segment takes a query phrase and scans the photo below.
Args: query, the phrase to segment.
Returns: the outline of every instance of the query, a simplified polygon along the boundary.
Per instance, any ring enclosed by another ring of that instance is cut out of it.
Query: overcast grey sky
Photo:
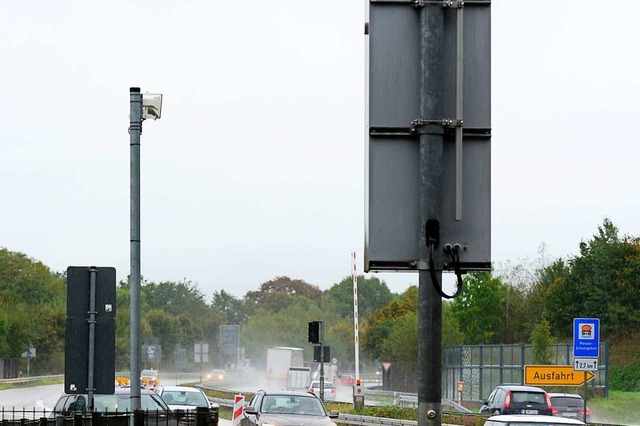
[[[129,86],[165,94],[161,121],[145,121],[142,136],[142,274],[147,281],[191,280],[207,295],[223,289],[239,297],[277,275],[300,279],[325,289],[351,274],[350,252],[356,251],[361,274],[364,239],[364,1],[344,0],[305,1],[115,0],[97,2],[80,0],[0,2],[0,115],[1,247],[25,253],[59,272],[71,265],[115,266],[120,280],[129,274]],[[549,258],[576,254],[579,242],[590,237],[607,216],[625,233],[640,235],[640,202],[638,198],[640,142],[635,126],[640,115],[640,60],[637,53],[639,1],[623,0],[609,4],[594,0],[493,1],[492,5],[492,257],[495,263],[535,257],[544,242]],[[398,293],[417,281],[416,274],[379,274]]]

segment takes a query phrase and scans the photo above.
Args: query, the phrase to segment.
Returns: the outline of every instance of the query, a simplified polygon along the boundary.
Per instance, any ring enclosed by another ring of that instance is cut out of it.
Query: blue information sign
[[[573,348],[574,346],[573,352],[574,358],[580,357],[589,358],[598,358],[599,354],[600,320],[596,318],[574,318],[573,331],[574,331]]]

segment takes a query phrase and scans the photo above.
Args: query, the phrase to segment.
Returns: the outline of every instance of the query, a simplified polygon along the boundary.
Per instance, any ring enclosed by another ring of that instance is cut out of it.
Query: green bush
[[[376,417],[381,417],[405,420],[417,420],[417,409],[403,408],[395,406],[366,406],[359,410],[351,410],[352,414]]]
[[[640,391],[640,363],[629,363],[619,367],[611,368],[609,381],[609,385],[611,390],[627,392],[635,392]]]

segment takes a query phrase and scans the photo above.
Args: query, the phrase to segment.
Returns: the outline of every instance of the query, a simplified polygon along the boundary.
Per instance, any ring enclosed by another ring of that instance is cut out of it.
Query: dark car
[[[116,388],[114,394],[94,394],[94,411],[108,413],[132,413],[130,401],[130,388]],[[87,411],[88,399],[88,395],[84,394],[61,394],[53,409],[53,414],[57,416],[71,416],[75,413],[84,413]],[[141,409],[161,415],[167,415],[170,411],[169,407],[159,395],[152,391],[145,389],[140,389],[141,397]]]
[[[565,417],[574,419],[583,420],[585,416],[585,403],[580,394],[556,393],[549,393],[549,397],[551,402],[553,415]],[[591,412],[587,407],[586,414],[586,418],[587,422],[590,422]]]
[[[495,415],[508,414],[552,415],[552,406],[547,392],[543,389],[537,387],[516,385],[500,385],[495,388],[484,402],[480,408],[480,413]]]
[[[336,426],[332,419],[338,417],[338,411],[327,412],[321,400],[313,394],[302,391],[276,391],[270,392],[263,390],[258,390],[250,400],[244,411],[243,425],[260,426],[272,425],[285,426]]]

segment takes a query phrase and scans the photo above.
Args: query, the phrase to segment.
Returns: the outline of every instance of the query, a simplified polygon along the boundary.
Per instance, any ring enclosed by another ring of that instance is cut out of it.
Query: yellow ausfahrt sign
[[[555,365],[526,365],[524,369],[525,384],[536,386],[578,386],[593,379],[596,375],[590,371],[586,372],[582,371],[575,371],[573,366]]]

